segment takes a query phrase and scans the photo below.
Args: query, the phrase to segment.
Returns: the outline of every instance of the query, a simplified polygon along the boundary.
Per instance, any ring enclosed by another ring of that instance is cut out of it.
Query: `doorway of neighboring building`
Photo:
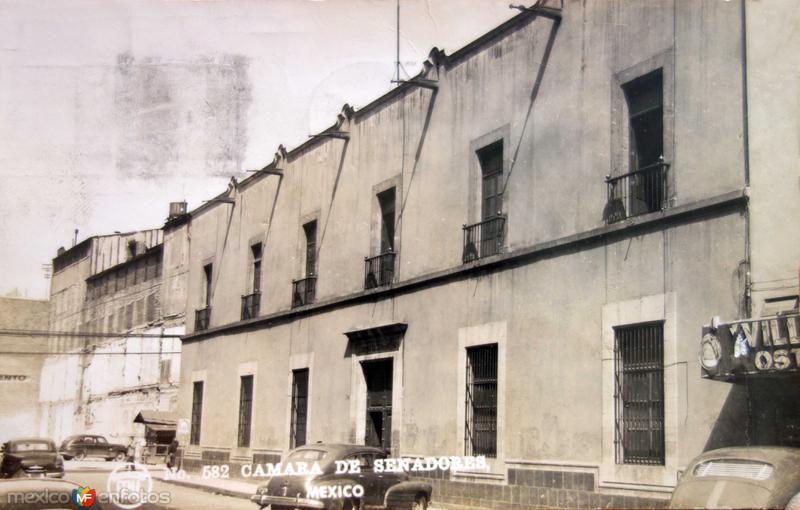
[[[392,359],[369,361],[362,362],[362,368],[366,384],[366,418],[365,441],[366,445],[380,448],[389,451],[391,446],[392,389],[393,367]]]

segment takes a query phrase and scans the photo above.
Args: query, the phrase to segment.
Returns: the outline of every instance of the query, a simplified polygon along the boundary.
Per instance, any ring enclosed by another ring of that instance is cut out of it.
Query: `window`
[[[629,120],[629,172],[637,172],[630,178],[628,194],[630,194],[629,215],[632,215],[661,210],[665,196],[665,181],[662,170],[664,165],[663,157],[664,151],[663,86],[662,70],[658,69],[623,85],[623,89],[628,108]]]
[[[262,243],[257,243],[251,247],[253,262],[252,289],[253,293],[257,293],[260,292],[261,276],[262,250]]]
[[[203,403],[203,390],[204,384],[201,380],[193,383],[193,393],[192,410],[190,434],[190,444],[195,445],[200,444],[202,411]]]
[[[241,376],[240,387],[239,418],[238,438],[237,445],[240,447],[250,447],[250,441],[252,408],[253,388],[253,375],[247,375]]]
[[[125,330],[129,330],[133,327],[134,319],[134,303],[129,303],[125,308]]]
[[[316,249],[317,221],[315,220],[305,224],[303,227],[306,238],[306,277],[310,277],[316,275]]]
[[[480,222],[464,226],[464,248],[461,260],[465,263],[484,257],[500,254],[503,244],[503,236],[505,228],[505,217],[502,212],[503,204],[503,142],[499,141],[477,151],[477,155],[481,169]]]
[[[169,384],[170,380],[171,366],[171,360],[167,359],[163,359],[159,361],[160,375],[160,384]]]
[[[466,393],[465,447],[465,455],[484,455],[488,457],[495,457],[497,452],[497,400],[498,348],[497,343],[467,348]]]
[[[146,301],[146,321],[150,322],[156,319],[156,294],[152,293],[147,296]]]
[[[629,117],[630,167],[631,171],[656,163],[663,155],[663,96],[662,71],[659,69],[622,85],[628,107]]]
[[[146,281],[146,259],[142,258],[142,259],[137,260],[135,265],[136,267],[136,282],[139,283]]]
[[[491,145],[478,151],[478,156],[481,168],[482,187],[481,188],[481,219],[485,220],[502,214],[503,178],[503,146],[502,141]]]
[[[242,320],[250,319],[258,316],[260,305],[261,263],[262,265],[262,246],[260,242],[251,246],[252,266],[252,278],[251,287],[252,291],[250,294],[242,296],[241,317]]]
[[[396,196],[396,192],[394,187],[389,189],[378,194],[377,196],[379,204],[381,217],[381,226],[380,253],[386,253],[394,250],[395,226]]]
[[[204,296],[204,302],[207,308],[211,305],[212,288],[213,264],[209,263],[204,266],[203,269],[205,281]]]
[[[658,322],[614,328],[615,338],[615,430],[616,462],[622,464],[640,464],[663,465],[665,460],[664,423],[663,342],[663,322]]]
[[[291,413],[290,448],[295,448],[306,444],[307,415],[308,397],[308,383],[309,369],[299,369],[292,372],[292,390]]]

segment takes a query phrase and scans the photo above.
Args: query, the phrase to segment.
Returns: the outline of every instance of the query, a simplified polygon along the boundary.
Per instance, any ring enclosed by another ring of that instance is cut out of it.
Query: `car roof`
[[[8,443],[29,442],[45,442],[52,443],[53,441],[52,439],[40,437],[28,437],[26,438],[17,438],[11,439],[7,441]]]
[[[314,450],[322,450],[337,455],[347,455],[358,452],[366,452],[380,454],[384,454],[385,452],[378,448],[364,445],[341,443],[310,443],[294,449],[291,451]]]
[[[11,479],[0,479],[0,494],[6,494],[12,492],[34,491],[45,490],[45,489],[53,491],[58,490],[70,491],[76,487],[81,486],[71,481],[51,478],[13,478]]]

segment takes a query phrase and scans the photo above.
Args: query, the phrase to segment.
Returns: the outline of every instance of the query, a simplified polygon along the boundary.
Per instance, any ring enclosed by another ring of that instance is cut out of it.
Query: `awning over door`
[[[397,322],[356,329],[344,333],[348,338],[348,344],[346,356],[355,355],[362,355],[380,352],[389,352],[398,350],[401,341],[407,328],[407,323]]]
[[[145,410],[139,412],[133,421],[135,423],[141,423],[155,430],[174,430],[177,425],[177,416],[175,413],[160,411],[143,411]]]
[[[700,347],[700,358],[702,377],[729,381],[748,376],[763,376],[800,375],[800,311],[796,310],[769,317],[754,318],[717,324],[704,327]]]

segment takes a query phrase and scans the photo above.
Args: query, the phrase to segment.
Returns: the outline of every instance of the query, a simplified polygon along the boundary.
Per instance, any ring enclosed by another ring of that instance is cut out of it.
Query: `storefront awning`
[[[175,430],[177,423],[177,416],[175,413],[160,411],[146,411],[144,410],[139,412],[133,421],[135,423],[141,423],[155,430],[155,426],[164,426]]]
[[[157,432],[176,432],[176,425],[171,425],[157,424],[149,423],[144,425],[150,430]]]
[[[770,317],[755,318],[704,326],[700,349],[700,357],[702,376],[706,378],[730,381],[749,376],[777,376],[789,374],[800,375],[800,312],[795,310]]]

